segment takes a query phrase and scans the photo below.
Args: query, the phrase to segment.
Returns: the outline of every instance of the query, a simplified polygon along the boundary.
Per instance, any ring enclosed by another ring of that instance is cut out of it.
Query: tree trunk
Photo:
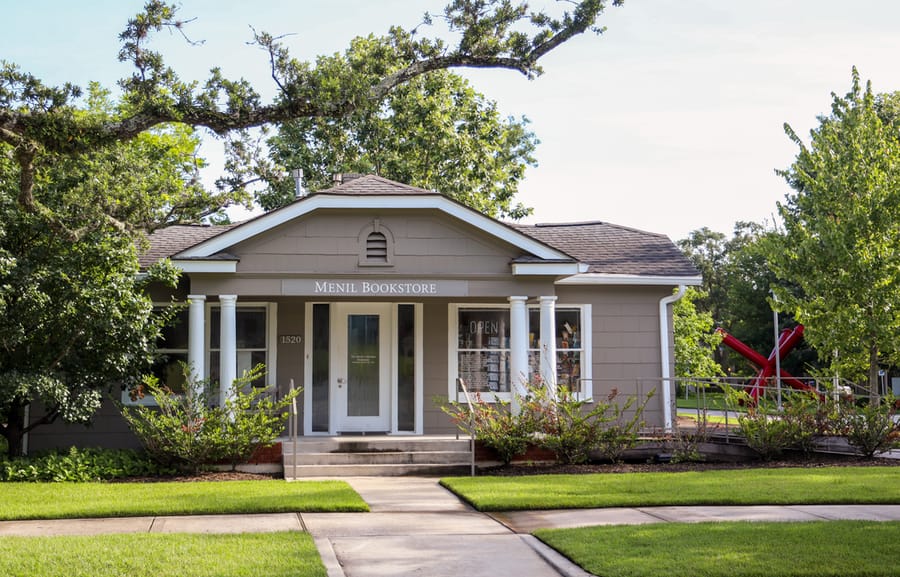
[[[870,403],[874,403],[877,405],[879,402],[879,379],[878,346],[874,338],[870,338],[869,355],[869,370],[868,379],[870,399]]]
[[[8,445],[7,454],[9,458],[23,456],[23,452],[24,446],[23,442],[25,426],[24,420],[25,412],[25,406],[20,403],[14,402],[9,412],[7,422],[5,426],[0,428],[0,432],[6,440]]]

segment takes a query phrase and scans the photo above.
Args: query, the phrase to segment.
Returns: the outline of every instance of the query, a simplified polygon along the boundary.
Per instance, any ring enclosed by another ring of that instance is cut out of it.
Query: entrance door
[[[335,305],[336,313],[333,336],[334,340],[331,372],[335,413],[336,432],[390,432],[391,320],[391,304],[365,303],[341,303]]]

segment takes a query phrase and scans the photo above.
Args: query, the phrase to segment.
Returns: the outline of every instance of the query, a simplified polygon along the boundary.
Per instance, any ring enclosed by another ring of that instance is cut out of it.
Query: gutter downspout
[[[673,430],[672,402],[671,379],[671,357],[668,336],[669,332],[668,305],[676,302],[684,296],[687,285],[681,284],[675,294],[664,297],[659,301],[660,336],[661,354],[662,393],[664,418],[664,428],[667,433]]]

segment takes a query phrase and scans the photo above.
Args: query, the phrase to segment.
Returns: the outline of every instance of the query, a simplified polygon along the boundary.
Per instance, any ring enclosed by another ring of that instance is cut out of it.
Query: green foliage
[[[714,331],[714,321],[711,313],[698,311],[695,305],[696,300],[705,298],[708,294],[689,286],[682,298],[675,302],[673,306],[675,373],[680,378],[720,376],[724,374],[721,367],[714,358],[714,353],[723,338]]]
[[[747,392],[731,388],[728,392],[728,399],[732,408],[745,407],[746,411],[738,415],[739,430],[749,447],[755,451],[765,460],[771,460],[782,455],[784,451],[795,446],[801,436],[798,422],[781,418],[780,412],[774,400],[761,396],[754,402]]]
[[[8,459],[0,458],[0,482],[89,482],[141,476],[156,476],[174,473],[172,469],[161,467],[144,453],[131,450],[89,449],[80,449],[73,447],[65,452],[51,452],[41,455]]]
[[[333,174],[342,172],[373,173],[418,187],[438,191],[490,216],[519,219],[531,211],[512,201],[527,166],[536,164],[532,155],[538,140],[527,129],[527,119],[502,119],[495,104],[473,89],[464,78],[446,71],[436,71],[414,79],[392,91],[383,102],[363,107],[342,118],[304,118],[280,125],[278,135],[268,141],[275,164],[286,167],[304,167],[304,188],[315,191],[331,187]],[[266,170],[265,174],[281,177],[257,198],[264,208],[271,210],[294,200],[294,182],[281,176],[283,171]]]
[[[623,452],[636,443],[638,430],[643,423],[641,418],[645,405],[653,395],[653,391],[631,412],[637,398],[631,395],[620,405],[618,401],[619,392],[614,388],[605,400],[584,401],[565,387],[558,387],[555,397],[551,399],[541,421],[543,434],[538,441],[541,446],[553,451],[562,463],[575,464],[587,462],[593,452],[597,451],[606,459],[618,463]]]
[[[819,117],[819,126],[811,131],[809,146],[788,126],[784,126],[789,137],[800,149],[792,166],[778,172],[794,190],[778,208],[784,223],[784,233],[772,239],[767,249],[769,262],[778,277],[795,285],[791,290],[782,289],[777,292],[783,310],[791,311],[806,328],[805,338],[819,351],[820,358],[846,378],[857,379],[866,374],[872,395],[877,394],[879,363],[900,361],[900,315],[896,306],[900,294],[900,235],[895,224],[900,218],[900,141],[893,125],[879,116],[891,112],[881,104],[897,99],[897,95],[875,96],[869,83],[862,89],[858,72],[853,69],[851,90],[843,97],[834,94],[830,115]]]
[[[441,406],[442,410],[449,415],[458,427],[495,451],[503,464],[508,464],[517,456],[524,454],[534,439],[534,435],[538,430],[538,424],[529,410],[515,416],[511,410],[510,403],[503,401],[487,401],[477,393],[472,396],[472,404],[451,402]]]
[[[562,463],[584,463],[596,450],[605,458],[617,463],[624,451],[636,444],[638,431],[643,423],[641,417],[646,404],[653,395],[653,390],[635,407],[636,397],[628,397],[620,406],[618,390],[613,390],[605,400],[586,401],[565,387],[558,387],[555,395],[550,395],[542,382],[528,383],[526,395],[519,399],[520,412],[514,415],[508,403],[501,401],[486,401],[479,395],[475,395],[470,406],[462,403],[450,403],[441,407],[460,428],[496,451],[504,464],[508,464],[513,458],[524,453],[531,444],[553,451]]]
[[[845,435],[849,444],[855,448],[865,457],[872,458],[876,454],[893,448],[900,440],[900,424],[897,420],[899,400],[889,397],[877,402],[870,401],[862,403],[846,402],[841,404],[839,425],[841,433]]]
[[[233,467],[249,459],[257,447],[270,446],[282,431],[288,415],[286,410],[299,390],[276,402],[262,389],[253,387],[250,383],[262,375],[262,367],[258,366],[235,381],[224,406],[212,406],[213,392],[204,382],[194,382],[185,366],[186,384],[184,394],[177,394],[159,385],[155,377],[147,377],[137,392],[138,396],[149,395],[155,399],[157,407],[139,405],[121,406],[122,414],[149,454],[161,464],[198,472],[203,466],[226,461]]]

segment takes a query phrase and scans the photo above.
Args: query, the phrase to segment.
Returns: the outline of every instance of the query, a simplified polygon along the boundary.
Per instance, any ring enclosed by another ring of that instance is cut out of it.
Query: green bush
[[[801,437],[800,427],[798,422],[783,418],[774,401],[762,396],[754,401],[747,392],[732,389],[728,394],[728,402],[733,411],[738,406],[746,407],[746,411],[738,416],[739,431],[744,438],[748,446],[759,454],[761,458],[768,461],[782,455],[784,451],[797,445],[798,441]]]
[[[184,394],[176,394],[159,384],[155,378],[147,376],[138,395],[153,395],[158,406],[121,406],[122,414],[149,454],[161,464],[195,472],[207,465],[224,462],[231,464],[233,471],[240,462],[246,462],[258,447],[269,446],[282,431],[288,415],[286,410],[300,389],[276,402],[267,395],[265,390],[253,387],[250,383],[262,376],[262,367],[258,366],[235,381],[224,407],[211,405],[216,392],[206,382],[194,383],[190,378],[189,371],[185,370],[186,381]]]
[[[504,401],[487,402],[477,393],[472,396],[472,404],[451,402],[442,406],[442,410],[450,416],[459,428],[493,450],[504,464],[508,464],[517,456],[524,454],[534,437],[537,427],[530,411],[524,411],[517,415],[513,415],[509,403]]]
[[[156,476],[174,473],[170,468],[162,467],[145,453],[131,450],[93,449],[80,449],[73,447],[64,452],[50,452],[39,455],[9,459],[0,458],[0,482],[83,482],[100,481],[139,476]]]
[[[872,458],[877,453],[891,449],[900,439],[900,425],[895,418],[898,412],[898,399],[891,397],[882,398],[880,403],[871,401],[860,404],[848,400],[840,404],[840,418],[839,422],[840,432],[845,435],[849,444],[867,458]]]
[[[643,422],[641,418],[645,405],[653,395],[652,390],[630,416],[626,417],[636,401],[636,397],[628,397],[621,406],[617,401],[619,394],[614,388],[605,400],[596,400],[592,403],[578,398],[576,394],[565,387],[558,387],[555,397],[551,399],[547,409],[542,414],[541,425],[542,435],[538,441],[541,446],[553,451],[563,464],[577,464],[587,462],[592,452],[597,451],[605,458],[613,462],[619,462],[624,451],[636,444],[638,431]]]

